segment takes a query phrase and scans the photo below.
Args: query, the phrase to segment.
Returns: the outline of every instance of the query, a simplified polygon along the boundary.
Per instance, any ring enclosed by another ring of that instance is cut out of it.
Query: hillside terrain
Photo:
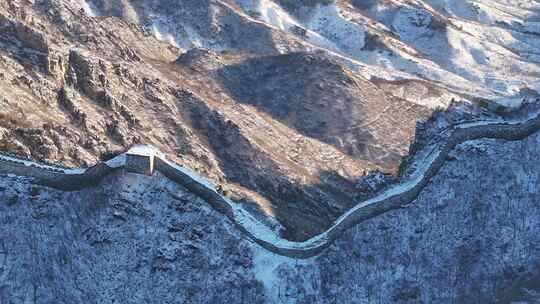
[[[458,5],[451,1],[309,1],[301,5],[295,1],[163,1],[94,0],[29,2],[10,0],[0,3],[0,88],[0,149],[38,160],[72,166],[88,166],[139,143],[153,144],[179,162],[220,184],[231,197],[250,206],[254,212],[275,220],[289,238],[299,241],[319,232],[352,205],[359,178],[374,170],[395,175],[414,135],[417,122],[429,118],[434,110],[445,109],[454,102],[472,103],[491,110],[517,106],[524,100],[533,100],[538,97],[538,61],[537,8],[533,2],[522,1],[517,5],[501,1]]]
[[[225,219],[191,191],[161,175],[146,177],[115,171],[94,187],[70,192],[38,186],[30,179],[9,174],[0,177],[0,221],[9,231],[0,237],[0,304],[23,301],[66,303],[94,297],[97,302],[180,302],[313,303],[374,302],[449,302],[470,303],[534,301],[537,297],[536,249],[538,226],[536,170],[537,134],[507,142],[498,136],[459,143],[451,152],[444,150],[449,132],[458,125],[510,122],[533,114],[540,100],[540,2],[528,0],[116,0],[0,0],[0,152],[5,156],[68,168],[90,167],[111,159],[137,144],[152,145],[175,163],[216,184],[216,190],[286,242],[301,243],[319,237],[365,202],[401,187],[414,170],[420,170],[438,147],[448,154],[409,205],[365,221],[346,231],[323,254],[303,260],[276,255],[247,240],[233,225],[236,219]],[[172,280],[173,274],[185,271],[192,283],[181,299],[173,300],[172,288],[187,282]],[[132,298],[117,291],[153,281]],[[15,275],[13,271],[31,261],[40,261],[30,273]],[[215,290],[238,290],[227,294],[203,293],[202,279]],[[88,270],[96,266],[107,279],[99,283]],[[125,253],[136,247],[142,258],[136,263]],[[145,292],[156,288],[159,297],[151,299]],[[178,262],[191,254],[194,264]],[[70,286],[70,294],[59,292],[62,285]],[[112,257],[119,257],[119,265],[108,265]],[[126,279],[136,273],[140,282]],[[13,258],[13,250],[26,253]],[[85,262],[72,262],[82,255]],[[366,278],[360,289],[358,278]]]

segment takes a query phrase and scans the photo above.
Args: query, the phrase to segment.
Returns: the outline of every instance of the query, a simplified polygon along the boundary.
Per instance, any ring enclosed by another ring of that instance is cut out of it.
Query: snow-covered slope
[[[144,15],[144,23],[150,27],[158,38],[184,48],[201,47],[222,51],[246,50],[260,52],[266,50],[250,47],[254,42],[245,40],[246,35],[233,28],[240,25],[246,28],[266,28],[270,33],[270,41],[266,35],[250,37],[268,44],[266,51],[285,53],[299,48],[325,51],[339,58],[366,78],[382,78],[387,80],[426,79],[459,95],[446,94],[437,99],[416,100],[418,103],[435,107],[447,105],[452,98],[463,98],[471,100],[477,97],[493,99],[506,104],[517,104],[524,98],[534,98],[540,89],[539,75],[540,51],[540,3],[533,1],[504,1],[500,0],[464,1],[441,0],[411,1],[398,0],[386,1],[310,1],[303,5],[286,1],[264,0],[242,0],[230,1],[217,0],[198,3],[201,19],[184,16],[194,5],[188,1],[182,1],[172,4],[162,1],[149,1],[137,9]],[[88,7],[98,7],[97,0],[81,0]],[[95,8],[88,13],[95,16]]]

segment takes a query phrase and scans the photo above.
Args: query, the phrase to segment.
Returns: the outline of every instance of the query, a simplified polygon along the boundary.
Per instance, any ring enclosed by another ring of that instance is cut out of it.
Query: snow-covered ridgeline
[[[95,17],[99,16],[97,8],[94,5],[91,1],[83,0],[82,0],[80,4],[81,4],[82,8],[86,14],[90,17]]]
[[[412,201],[431,177],[435,174],[442,165],[449,152],[456,144],[484,137],[490,137],[514,139],[527,136],[533,131],[540,130],[540,111],[534,111],[520,119],[479,121],[460,124],[453,127],[454,132],[448,137],[447,142],[436,145],[431,145],[417,154],[416,160],[412,165],[414,170],[399,182],[373,197],[358,204],[339,217],[329,229],[322,233],[302,242],[295,242],[284,239],[275,231],[259,221],[240,205],[221,195],[216,189],[215,185],[187,169],[167,159],[163,153],[150,146],[135,146],[127,152],[104,163],[111,168],[120,168],[126,166],[126,155],[148,156],[153,159],[158,158],[170,167],[189,178],[191,183],[197,184],[199,189],[204,189],[208,195],[221,204],[220,208],[231,212],[225,212],[237,226],[256,242],[266,249],[281,255],[304,258],[314,256],[328,245],[345,230],[362,221],[387,210],[405,205]],[[84,174],[87,169],[65,169],[39,164],[31,161],[21,160],[10,156],[0,155],[0,160],[8,161],[47,170],[61,171],[66,174]],[[465,136],[468,131],[472,132],[469,137]]]

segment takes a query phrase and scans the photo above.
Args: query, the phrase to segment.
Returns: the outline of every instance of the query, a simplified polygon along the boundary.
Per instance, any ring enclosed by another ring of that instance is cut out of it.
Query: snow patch
[[[127,152],[127,154],[143,156],[155,156],[155,155],[160,153],[158,149],[150,145],[137,145],[130,148]]]
[[[253,250],[254,255],[253,258],[253,271],[256,279],[263,284],[267,295],[276,303],[281,303],[280,299],[281,293],[280,295],[282,279],[279,272],[280,268],[293,269],[299,265],[309,265],[313,264],[313,258],[300,260],[275,254],[257,245],[254,245]],[[306,290],[309,291],[312,286],[305,286]],[[303,279],[304,283],[309,280]]]
[[[428,27],[432,20],[431,14],[425,10],[408,8],[402,8],[404,9],[399,9],[392,23],[392,26],[400,37],[406,41],[412,41],[418,38],[423,35],[428,31],[427,27]]]
[[[150,27],[154,36],[159,40],[170,44],[176,47],[189,50],[195,48],[204,48],[216,51],[222,51],[228,49],[226,46],[218,42],[202,37],[193,27],[188,24],[170,20],[169,18],[161,16],[151,16],[151,25]]]
[[[63,173],[71,175],[80,175],[85,173],[87,169],[85,168],[71,168],[69,169],[60,169],[64,172]]]
[[[288,32],[290,32],[291,27],[296,26],[302,27],[302,25],[298,22],[284,10],[280,6],[269,0],[260,0],[258,7],[258,11],[261,17],[266,23],[270,24],[279,29]]]
[[[172,33],[167,31],[167,30],[163,25],[158,22],[156,22],[152,24],[151,29],[153,34],[156,38],[157,39],[161,41],[166,42],[177,47],[180,47],[179,43],[177,42],[175,37]]]
[[[306,41],[314,45],[337,53],[356,56],[361,50],[364,45],[365,39],[365,34],[360,25],[345,19],[336,5],[318,5],[305,23],[293,18],[290,14],[277,4],[269,0],[259,0],[258,4],[254,9],[259,13],[260,17],[265,23],[290,34],[298,35],[300,31],[305,31],[303,35]]]
[[[315,10],[315,13],[312,15],[307,24],[307,28],[330,41],[335,45],[337,45],[342,52],[357,58],[365,44],[366,35],[361,25],[346,19],[342,14],[338,6],[334,4],[332,5],[318,5]]]
[[[86,14],[90,17],[95,17],[99,16],[97,8],[96,8],[92,2],[86,0],[82,0],[81,4],[82,8]]]

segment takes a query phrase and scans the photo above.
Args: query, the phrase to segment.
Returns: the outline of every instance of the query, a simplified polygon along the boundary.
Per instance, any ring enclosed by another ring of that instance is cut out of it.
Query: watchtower
[[[126,171],[134,173],[149,175],[153,175],[154,169],[154,162],[155,148],[148,146],[135,146],[126,152],[126,160],[125,167]]]

